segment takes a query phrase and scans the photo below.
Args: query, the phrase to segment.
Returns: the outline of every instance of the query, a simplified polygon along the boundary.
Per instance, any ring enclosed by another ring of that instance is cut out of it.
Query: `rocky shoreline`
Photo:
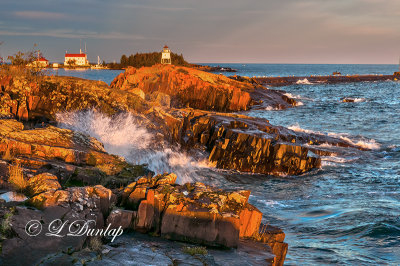
[[[270,106],[281,109],[296,107],[296,101],[284,95],[284,92],[268,89],[251,80],[236,80],[190,68],[162,65],[146,68],[129,68],[115,79],[110,86],[103,82],[67,77],[50,77],[33,75],[24,69],[12,68],[0,72],[0,186],[5,191],[15,191],[15,177],[25,184],[20,190],[27,198],[21,201],[14,198],[0,202],[0,213],[2,237],[1,242],[2,249],[0,262],[43,263],[50,255],[56,259],[60,250],[72,257],[85,247],[95,246],[97,237],[50,238],[41,233],[36,238],[27,236],[24,225],[30,220],[40,220],[44,229],[56,218],[69,222],[73,220],[96,220],[96,229],[104,229],[110,226],[160,236],[167,239],[193,243],[206,246],[245,249],[255,243],[262,252],[266,264],[283,265],[288,246],[284,241],[285,235],[281,229],[268,225],[261,225],[262,212],[247,202],[251,191],[226,191],[200,183],[175,184],[177,177],[174,173],[156,174],[143,165],[132,165],[120,157],[106,152],[102,143],[96,139],[75,131],[59,128],[56,121],[56,113],[94,109],[111,117],[125,111],[134,115],[140,124],[159,138],[155,142],[167,141],[190,153],[197,151],[216,168],[268,175],[298,175],[320,167],[320,155],[332,154],[331,150],[322,144],[359,149],[354,145],[343,140],[321,135],[297,132],[278,126],[271,125],[268,120],[252,118],[238,112]],[[28,258],[20,256],[21,252],[35,254]],[[100,241],[99,254],[103,253]]]

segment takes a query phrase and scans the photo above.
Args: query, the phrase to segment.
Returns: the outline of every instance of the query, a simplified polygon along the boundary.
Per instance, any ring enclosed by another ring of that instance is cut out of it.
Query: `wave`
[[[364,98],[354,98],[354,102],[364,102],[367,100]]]
[[[356,160],[360,158],[356,157],[350,157],[350,158],[335,156],[321,156],[321,165],[322,167],[327,166],[335,166],[338,164],[345,164],[350,162],[354,162]]]
[[[302,79],[304,80],[299,80],[295,83],[298,84],[311,85],[314,83],[309,82],[307,78]]]
[[[207,159],[197,160],[185,153],[178,151],[178,149],[170,146],[162,141],[157,135],[150,132],[143,126],[139,122],[137,118],[132,114],[126,113],[110,117],[93,110],[87,111],[57,113],[57,121],[61,127],[81,132],[97,139],[103,143],[105,150],[109,153],[121,156],[130,163],[135,164],[147,164],[148,168],[156,173],[174,172],[178,177],[177,183],[182,183],[198,181],[203,178],[196,172],[201,169],[209,168]]]
[[[364,98],[358,98],[344,97],[346,98],[342,98],[341,101],[346,102],[356,102],[354,103],[362,102],[366,102],[366,99]]]
[[[282,110],[277,107],[267,106],[265,109],[265,110],[270,111],[275,111]]]
[[[260,199],[256,199],[256,202],[265,207],[270,208],[275,208],[275,206],[280,207],[288,207],[288,205],[282,203],[274,200],[268,200]],[[250,197],[252,197],[251,195]]]
[[[328,136],[341,139],[341,140],[345,141],[350,144],[358,147],[366,149],[375,150],[380,149],[381,145],[378,143],[373,139],[369,139],[362,137],[359,138],[361,139],[350,139],[350,135],[346,133],[337,133],[331,132],[325,133],[301,128],[298,123],[288,127],[288,129],[298,132],[304,132],[304,133],[320,135],[324,136]]]
[[[339,138],[353,145],[363,148],[373,150],[381,149],[379,148],[382,146],[373,139],[354,140],[354,141],[347,137],[341,136]]]
[[[388,147],[391,151],[398,152],[400,151],[400,146],[395,145],[391,145]]]
[[[292,98],[298,100],[304,100],[313,101],[313,99],[309,98],[299,95],[295,95],[291,93],[286,92],[285,94],[284,92],[284,95],[290,98]]]

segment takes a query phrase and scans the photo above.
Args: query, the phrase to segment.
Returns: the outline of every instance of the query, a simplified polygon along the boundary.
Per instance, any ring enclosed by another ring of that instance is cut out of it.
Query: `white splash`
[[[313,99],[305,97],[299,95],[295,95],[290,93],[284,93],[284,95],[290,98],[298,100],[297,101],[296,106],[300,106],[304,105],[303,102],[299,101],[300,100],[314,101],[313,100]]]
[[[96,111],[91,110],[89,111],[57,113],[57,120],[61,127],[81,132],[91,136],[97,139],[104,144],[105,149],[108,153],[118,155],[123,157],[129,162],[133,164],[147,164],[149,169],[157,173],[174,172],[178,177],[177,183],[181,183],[198,181],[202,178],[196,173],[198,169],[208,168],[208,161],[204,160],[198,161],[186,154],[179,151],[168,145],[157,140],[155,134],[150,133],[146,128],[140,125],[137,118],[130,113],[121,114],[111,117],[107,116]]]
[[[354,102],[356,103],[360,102],[364,102],[367,100],[364,98],[356,98],[346,97],[342,99],[342,101],[346,101],[346,100],[350,102]]]
[[[380,144],[378,143],[373,139],[369,139],[355,140],[354,141],[347,137],[341,136],[340,137],[341,139],[346,141],[353,145],[363,148],[367,149],[376,150],[380,148]]]
[[[299,80],[295,83],[298,84],[310,85],[314,83],[309,82],[307,78],[302,79],[304,80]]]
[[[265,110],[270,111],[276,111],[281,110],[277,107],[267,106],[265,109]]]
[[[367,100],[364,98],[356,98],[355,97],[354,102],[364,102]]]

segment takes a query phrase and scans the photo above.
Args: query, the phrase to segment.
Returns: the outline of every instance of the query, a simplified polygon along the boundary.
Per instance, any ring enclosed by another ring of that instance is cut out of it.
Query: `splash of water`
[[[299,80],[295,83],[298,84],[303,84],[310,85],[314,83],[309,82],[307,78],[302,79],[304,80]]]
[[[200,181],[202,178],[198,171],[202,169],[208,169],[208,161],[205,159],[201,160],[197,160],[173,147],[156,139],[155,135],[139,124],[137,118],[133,115],[129,113],[120,114],[112,117],[107,116],[94,110],[58,113],[56,116],[60,127],[82,132],[95,138],[102,142],[106,152],[124,157],[129,163],[136,164],[147,164],[148,168],[156,173],[174,172],[178,177],[177,183]]]

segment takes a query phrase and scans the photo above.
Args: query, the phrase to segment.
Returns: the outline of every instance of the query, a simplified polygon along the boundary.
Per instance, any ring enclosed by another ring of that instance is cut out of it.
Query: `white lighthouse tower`
[[[171,64],[171,52],[168,46],[166,44],[163,48],[162,52],[161,63],[162,64]]]

